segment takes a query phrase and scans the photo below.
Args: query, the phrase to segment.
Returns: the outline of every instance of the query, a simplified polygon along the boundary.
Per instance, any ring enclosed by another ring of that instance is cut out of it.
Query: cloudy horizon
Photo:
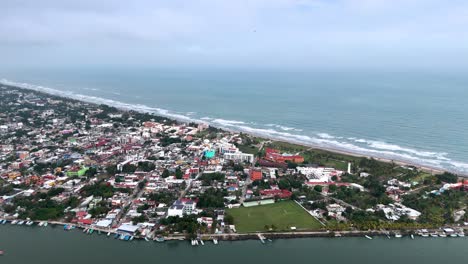
[[[468,1],[405,0],[248,0],[231,1],[211,0],[189,1],[154,1],[146,0],[128,1],[92,0],[76,1],[46,0],[40,1],[2,1],[2,15],[0,19],[0,68],[48,66],[113,65],[185,67],[196,66],[277,67],[281,68],[296,67],[411,67],[415,68],[434,67],[466,68],[468,63]]]

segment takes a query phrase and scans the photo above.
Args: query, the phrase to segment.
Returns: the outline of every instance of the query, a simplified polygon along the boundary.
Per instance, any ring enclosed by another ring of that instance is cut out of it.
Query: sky
[[[468,69],[468,1],[464,0],[172,0],[79,0],[2,0],[0,7],[0,69],[28,67],[110,66],[211,67],[342,68],[366,67],[373,68],[396,68],[400,67],[421,68],[429,67]]]

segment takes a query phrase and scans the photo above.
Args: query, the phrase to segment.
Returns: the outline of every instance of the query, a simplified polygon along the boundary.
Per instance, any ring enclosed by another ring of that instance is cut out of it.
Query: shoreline
[[[182,117],[178,118],[171,115],[166,115],[158,113],[153,113],[149,111],[137,110],[132,109],[129,107],[118,107],[105,103],[100,104],[111,106],[123,111],[132,111],[144,113],[148,113],[152,115],[162,117],[181,123],[190,122],[200,124],[208,124],[212,127],[233,133],[241,133],[257,137],[266,140],[268,140],[301,146],[313,150],[313,149],[331,152],[332,153],[344,155],[361,158],[375,159],[375,160],[388,163],[394,163],[400,166],[410,166],[431,174],[439,174],[445,172],[453,173],[460,177],[468,178],[468,173],[448,169],[440,167],[421,164],[415,162],[411,162],[406,160],[385,158],[373,155],[354,152],[322,145],[310,144],[293,140],[287,140],[273,136],[267,136],[252,132],[246,132],[241,129],[235,129],[223,127],[222,125],[216,125],[200,120],[188,120]],[[25,87],[20,87],[16,85],[5,83],[0,79],[0,84],[21,90],[25,90],[47,95],[53,96],[65,99],[74,100],[85,103],[99,105],[98,103],[90,102],[85,100],[64,95],[57,95],[47,92]]]
[[[423,228],[419,228],[417,229],[391,230],[344,230],[340,231],[332,230],[317,231],[271,232],[238,233],[218,234],[202,234],[196,239],[206,241],[215,238],[220,241],[235,241],[256,240],[260,240],[261,236],[264,240],[275,239],[289,239],[312,238],[341,238],[358,237],[370,239],[377,237],[397,238],[394,235],[399,234],[403,236],[410,236],[428,238],[418,235],[418,230]],[[36,228],[49,227],[55,228],[61,226],[70,225],[79,230],[91,229],[102,232],[100,235],[105,236],[108,231],[111,235],[120,234],[126,234],[123,232],[117,232],[116,229],[108,229],[89,226],[85,226],[59,221],[32,221],[35,223],[29,226],[24,224],[23,225],[11,224],[12,220],[3,219],[9,221],[11,221],[0,226],[6,225],[6,224],[15,226]],[[164,236],[164,241],[187,241],[191,240],[183,236]],[[435,229],[430,229],[426,228],[427,234],[442,233],[442,227]],[[467,233],[468,227],[466,226],[460,227],[456,226],[445,226],[456,229],[463,230],[463,234]],[[134,239],[144,241],[146,237],[135,235]],[[41,222],[48,222],[49,226],[37,226]],[[146,242],[161,242],[151,239]],[[86,232],[85,235],[92,235]],[[447,236],[445,238],[451,238],[453,237]],[[71,231],[69,230],[64,230],[64,232]],[[463,237],[455,237],[459,239]],[[16,219],[15,220],[20,221],[20,219]]]

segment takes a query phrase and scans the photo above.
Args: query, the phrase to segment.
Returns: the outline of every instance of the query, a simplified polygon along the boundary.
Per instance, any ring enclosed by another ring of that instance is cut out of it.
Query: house
[[[250,177],[252,181],[261,180],[263,177],[262,171],[258,169],[251,169],[250,172]]]

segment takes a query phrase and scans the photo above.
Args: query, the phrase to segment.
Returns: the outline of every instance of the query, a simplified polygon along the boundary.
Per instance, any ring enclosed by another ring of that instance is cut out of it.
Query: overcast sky
[[[439,67],[468,68],[468,1],[464,0],[205,0],[39,0],[0,0],[0,67],[18,67],[43,65],[60,66],[105,65],[156,66],[277,67],[422,67]]]

